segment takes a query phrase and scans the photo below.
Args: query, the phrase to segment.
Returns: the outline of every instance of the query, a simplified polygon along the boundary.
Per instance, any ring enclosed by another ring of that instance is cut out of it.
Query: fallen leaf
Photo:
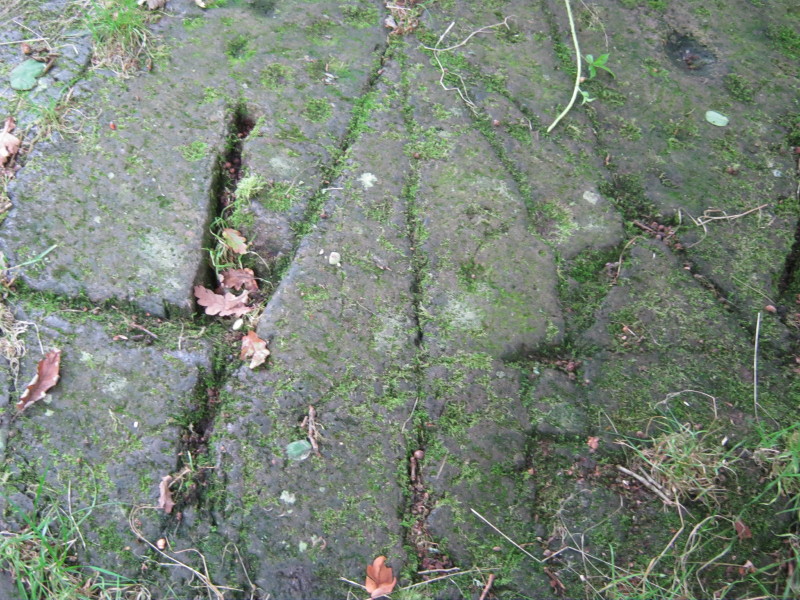
[[[5,126],[0,134],[0,167],[5,166],[18,152],[20,145],[20,140],[10,132],[15,129],[15,123],[12,117],[8,117],[5,122]]]
[[[599,437],[595,436],[590,436],[587,441],[587,444],[590,450],[588,451],[591,453],[595,452],[598,449],[599,445]]]
[[[207,6],[203,0],[194,0],[195,4],[199,7],[204,9],[208,7]]]
[[[42,399],[46,394],[48,390],[55,386],[59,379],[60,360],[61,352],[59,349],[54,349],[46,354],[44,358],[38,362],[37,373],[27,387],[16,406],[17,410],[22,411],[32,404]]]
[[[746,560],[744,564],[739,567],[738,571],[741,577],[748,573],[755,573],[756,571],[754,564],[750,560]]]
[[[194,293],[197,299],[199,305],[205,307],[205,313],[209,315],[229,316],[234,315],[238,317],[249,312],[254,308],[246,305],[249,298],[247,290],[238,296],[230,293],[218,294],[202,286],[194,286]]]
[[[222,237],[226,245],[236,254],[243,254],[247,252],[246,238],[238,231],[230,228],[227,228],[222,230]]]
[[[385,566],[385,556],[379,556],[374,560],[372,564],[367,566],[367,576],[365,585],[366,589],[370,594],[370,598],[374,599],[391,593],[396,585],[397,579],[393,575],[392,568]]]
[[[172,497],[169,487],[173,480],[172,475],[165,475],[162,479],[159,485],[159,495],[158,508],[164,510],[166,514],[170,514],[175,504]]]
[[[752,538],[752,533],[749,527],[740,519],[734,522],[734,526],[740,542],[746,539]]]
[[[248,268],[241,269],[229,269],[222,271],[221,275],[222,279],[222,286],[237,290],[244,288],[248,291],[257,291],[258,287],[253,270]]]
[[[242,345],[239,358],[244,361],[250,359],[249,368],[254,369],[265,362],[271,352],[266,348],[267,342],[263,340],[253,331],[249,331],[248,334],[242,337]]]

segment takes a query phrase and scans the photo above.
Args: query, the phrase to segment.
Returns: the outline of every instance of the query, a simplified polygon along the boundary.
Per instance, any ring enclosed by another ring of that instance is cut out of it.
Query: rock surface
[[[798,148],[800,144],[797,9],[792,3],[603,0],[572,7],[584,57],[577,103],[552,132],[546,131],[569,101],[576,75],[569,23],[561,1],[418,2],[254,0],[196,4],[171,0],[165,12],[147,13],[133,2],[113,14],[70,0],[12,0],[0,15],[0,117],[13,116],[24,145],[2,174],[0,244],[4,304],[0,312],[2,485],[0,521],[12,540],[52,514],[76,544],[68,553],[85,580],[104,570],[105,587],[156,598],[335,598],[359,594],[367,564],[383,554],[399,579],[397,598],[561,597],[696,597],[800,594],[790,581],[769,582],[758,574],[787,571],[797,531],[778,512],[776,485],[780,464],[768,459],[788,450],[799,394]],[[195,301],[196,285],[214,290],[231,267],[252,269],[248,310],[239,316],[209,317]],[[45,351],[62,349],[61,379],[45,398],[19,414],[14,407]],[[124,17],[151,36],[138,56],[101,32]],[[251,369],[239,351],[247,331],[269,343],[267,364]],[[24,60],[52,62],[27,92],[8,79]],[[673,474],[679,456],[714,472],[703,488]],[[9,560],[0,567],[24,586],[31,576]],[[225,244],[232,231],[246,240],[245,253]],[[704,119],[710,109],[730,119],[720,128]]]

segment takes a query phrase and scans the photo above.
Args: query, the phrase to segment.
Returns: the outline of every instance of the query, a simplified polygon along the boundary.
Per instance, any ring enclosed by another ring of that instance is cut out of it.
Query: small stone
[[[339,253],[337,252],[331,252],[328,258],[328,261],[330,265],[338,266],[340,265],[341,257]]]
[[[241,329],[245,321],[241,318],[239,318],[233,323],[232,328],[233,331],[237,331]]]
[[[156,542],[156,546],[158,549],[163,551],[166,548],[167,542],[165,538],[159,538]]]

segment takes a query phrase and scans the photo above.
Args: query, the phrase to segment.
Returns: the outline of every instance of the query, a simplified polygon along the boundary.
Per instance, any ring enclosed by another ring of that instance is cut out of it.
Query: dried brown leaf
[[[164,510],[166,514],[170,514],[175,504],[173,500],[171,492],[169,488],[173,480],[172,475],[165,475],[162,479],[159,485],[159,495],[158,508]]]
[[[592,453],[594,452],[598,449],[599,445],[599,437],[595,436],[590,436],[587,441],[587,444],[589,448],[589,452]]]
[[[229,316],[241,316],[252,310],[254,307],[247,306],[248,294],[247,290],[238,296],[230,293],[220,294],[216,294],[212,291],[202,286],[195,286],[194,293],[197,299],[199,305],[204,307],[206,314],[210,315]]]
[[[242,345],[240,355],[240,360],[251,360],[249,368],[254,369],[265,362],[270,353],[267,347],[267,342],[263,340],[253,331],[249,331],[248,334],[242,337]]]
[[[397,582],[396,576],[394,578],[392,568],[385,566],[385,556],[379,556],[374,560],[372,564],[367,566],[367,576],[365,585],[366,589],[370,594],[370,598],[374,599],[391,593]]]
[[[8,117],[5,122],[5,126],[0,133],[0,167],[10,164],[11,159],[17,154],[21,143],[19,139],[11,133],[15,127],[15,123],[12,117]]]
[[[245,254],[247,250],[246,238],[237,230],[229,228],[225,228],[222,232],[222,237],[225,244],[236,254]]]
[[[222,285],[227,288],[238,290],[243,288],[248,291],[257,291],[258,287],[253,270],[248,268],[241,269],[229,269],[222,271],[221,275],[222,279]]]
[[[59,375],[61,351],[58,349],[54,349],[46,354],[44,358],[38,362],[37,373],[27,387],[16,406],[17,410],[22,411],[32,404],[42,399],[46,394],[48,390],[55,386],[59,379]]]
[[[740,542],[746,539],[752,538],[752,533],[749,527],[740,519],[734,522],[734,526]]]

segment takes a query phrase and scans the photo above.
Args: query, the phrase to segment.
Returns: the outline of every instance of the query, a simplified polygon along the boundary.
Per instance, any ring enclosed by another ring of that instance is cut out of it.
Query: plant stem
[[[576,59],[576,77],[571,100],[567,106],[547,129],[547,133],[550,133],[553,129],[560,121],[571,109],[576,99],[579,90],[581,73],[581,55],[570,4],[569,0],[565,0],[566,9],[569,22],[572,39],[574,44]]]

